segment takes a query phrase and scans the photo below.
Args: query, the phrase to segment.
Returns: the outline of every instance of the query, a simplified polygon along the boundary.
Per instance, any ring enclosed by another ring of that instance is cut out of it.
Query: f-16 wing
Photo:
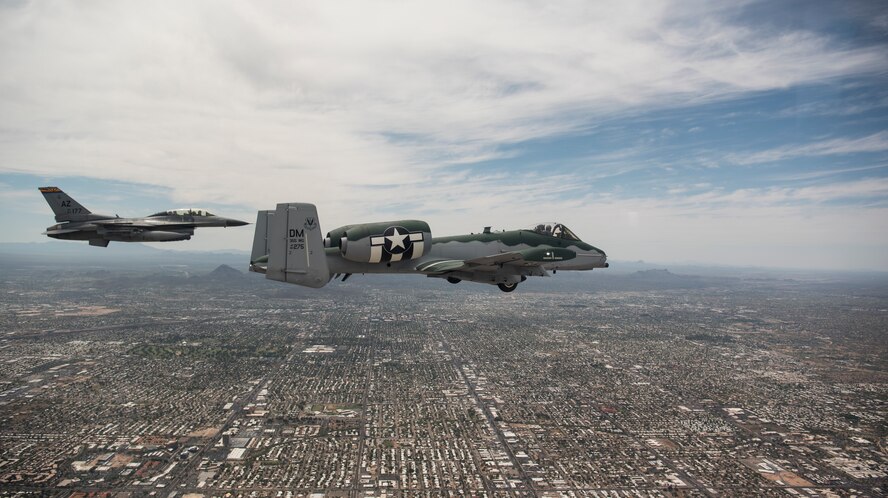
[[[116,223],[96,223],[96,232],[101,235],[128,234],[136,234],[146,232],[176,232],[189,235],[194,235],[194,227],[186,225],[162,225],[139,223],[120,222]]]
[[[51,228],[42,233],[44,235],[56,235],[72,233],[79,232],[83,230],[79,228]]]
[[[168,230],[195,229],[194,223],[169,223],[171,222],[158,223],[150,222],[139,219],[134,220],[130,219],[123,219],[93,222],[98,228],[110,231],[145,230]]]

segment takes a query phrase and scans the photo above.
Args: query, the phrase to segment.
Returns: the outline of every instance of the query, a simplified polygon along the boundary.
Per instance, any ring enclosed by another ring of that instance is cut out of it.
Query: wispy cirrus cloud
[[[740,94],[877,71],[885,64],[880,48],[834,45],[828,36],[804,31],[759,31],[734,19],[736,5],[634,2],[595,6],[580,2],[449,2],[445,4],[399,4],[270,2],[261,5],[236,2],[68,4],[42,1],[5,6],[0,12],[0,50],[3,128],[0,138],[3,171],[78,174],[173,186],[177,197],[196,200],[216,195],[237,184],[231,200],[254,205],[271,196],[291,195],[294,184],[310,184],[320,195],[363,195],[360,189],[342,190],[357,174],[365,184],[413,182],[431,168],[498,157],[503,145],[574,132],[605,116],[735,97]],[[169,180],[190,172],[188,187]],[[276,182],[258,182],[257,169]],[[411,140],[391,139],[398,135],[415,137]]]
[[[812,203],[821,203],[841,201],[852,204],[860,204],[877,199],[879,204],[888,204],[888,178],[869,178],[861,180],[831,183],[822,185],[795,187],[746,188],[729,191],[718,189],[683,197],[674,201],[676,205],[695,206],[755,206],[760,207],[803,203],[808,206]]]
[[[888,170],[888,163],[883,162],[870,165],[853,167],[837,168],[813,171],[790,173],[784,173],[772,176],[773,181],[786,182],[794,182],[823,179],[824,178],[857,173],[862,172],[877,172],[880,170]]]
[[[40,0],[0,6],[0,171],[51,177],[75,176],[170,188],[157,193],[175,205],[228,204],[247,212],[289,199],[319,202],[327,225],[398,216],[408,204],[411,216],[427,215],[438,233],[464,232],[467,219],[487,218],[506,227],[558,216],[587,234],[609,227],[615,238],[603,242],[627,254],[661,236],[660,226],[683,232],[687,216],[761,217],[741,204],[762,202],[776,214],[797,217],[793,203],[817,205],[840,192],[803,191],[785,185],[753,189],[707,177],[698,171],[723,161],[749,165],[794,158],[886,151],[886,132],[861,132],[861,136],[806,140],[740,153],[743,131],[732,130],[732,147],[682,148],[680,129],[704,141],[718,128],[753,113],[741,105],[715,110],[701,107],[798,87],[878,77],[887,69],[885,43],[850,43],[827,31],[763,23],[740,15],[749,7],[781,9],[765,2],[648,2],[637,0],[615,3],[515,1],[421,3],[196,1],[66,3]],[[666,132],[641,136],[636,125],[653,111],[680,110]],[[598,136],[598,150],[559,151],[558,138],[581,135]],[[527,147],[545,151],[529,168],[509,166],[524,159]],[[598,127],[603,121],[624,129],[601,138]],[[656,195],[645,195],[638,186],[669,185]],[[722,187],[706,199],[707,186],[683,187],[702,182]],[[212,247],[216,233],[192,242]],[[718,223],[697,224],[700,230],[718,230]],[[698,124],[696,113],[718,117]],[[752,231],[755,223],[737,223]],[[679,241],[660,241],[675,248]]]
[[[800,157],[827,156],[834,155],[864,153],[875,153],[888,151],[888,131],[882,131],[867,136],[855,138],[844,137],[827,139],[804,144],[789,144],[748,154],[730,154],[725,157],[730,162],[744,165],[778,161]]]

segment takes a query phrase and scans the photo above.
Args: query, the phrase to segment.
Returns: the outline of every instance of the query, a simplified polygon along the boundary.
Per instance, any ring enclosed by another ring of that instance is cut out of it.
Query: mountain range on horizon
[[[250,252],[237,250],[215,251],[166,249],[143,243],[111,244],[107,247],[97,248],[84,243],[59,241],[25,243],[0,242],[0,266],[40,266],[63,267],[75,264],[79,267],[86,266],[106,266],[110,268],[130,267],[134,269],[150,269],[159,265],[167,266],[176,265],[192,267],[196,271],[210,271],[223,264],[233,268],[247,268]],[[592,279],[631,275],[633,279],[646,280],[693,276],[775,279],[855,279],[874,280],[888,279],[888,272],[870,272],[817,269],[776,268],[701,264],[691,262],[677,263],[660,263],[643,260],[625,261],[610,258],[611,268],[571,276],[583,280],[592,275]],[[559,280],[564,278],[564,273],[558,273]]]

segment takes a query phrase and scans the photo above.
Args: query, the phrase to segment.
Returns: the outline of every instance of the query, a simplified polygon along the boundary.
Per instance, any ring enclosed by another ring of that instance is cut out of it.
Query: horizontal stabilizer
[[[268,231],[275,212],[274,210],[264,210],[258,211],[250,260],[250,270],[262,273],[264,273],[267,265],[269,250],[268,238],[269,234]]]

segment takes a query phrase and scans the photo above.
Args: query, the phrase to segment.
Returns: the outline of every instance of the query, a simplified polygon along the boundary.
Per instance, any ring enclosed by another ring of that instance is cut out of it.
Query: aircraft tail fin
[[[274,212],[267,211],[259,212],[251,259],[257,261],[250,266],[259,266],[261,258],[256,256],[263,248],[267,250],[266,278],[311,287],[320,288],[327,284],[331,277],[328,266],[316,208],[314,204],[300,203],[279,203]],[[261,233],[265,231],[264,242]]]
[[[72,221],[82,221],[90,219],[92,213],[57,187],[40,187],[39,190],[53,211],[57,222]]]
[[[265,273],[267,267],[269,251],[269,245],[268,241],[269,233],[269,229],[273,221],[275,210],[264,210],[258,211],[250,260],[250,265],[249,270],[254,272]]]

